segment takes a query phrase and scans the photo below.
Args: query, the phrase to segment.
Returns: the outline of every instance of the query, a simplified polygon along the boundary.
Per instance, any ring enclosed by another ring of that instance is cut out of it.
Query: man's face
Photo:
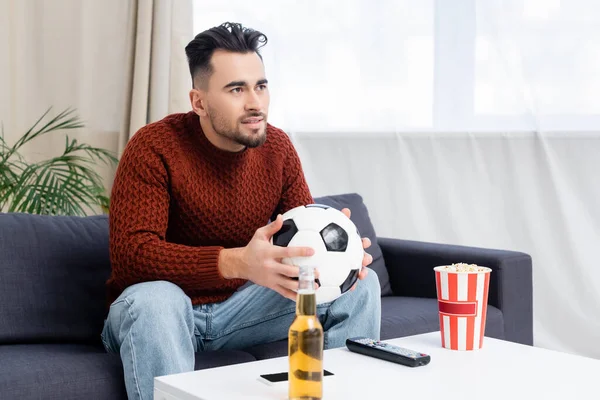
[[[204,96],[204,106],[209,122],[222,144],[241,145],[251,148],[259,146],[266,140],[266,129],[269,103],[270,99],[263,62],[255,52],[242,54],[218,50],[213,53],[211,61],[213,72],[208,81]]]

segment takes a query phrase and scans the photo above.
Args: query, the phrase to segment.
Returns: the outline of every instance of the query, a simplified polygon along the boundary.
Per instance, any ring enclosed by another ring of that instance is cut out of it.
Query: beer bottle
[[[289,370],[288,374],[289,382],[289,400],[316,400],[322,398],[323,360],[324,335],[322,326],[316,315],[316,302],[314,268],[310,267],[300,267],[299,282],[296,305],[296,316],[289,330],[288,344],[289,350]]]

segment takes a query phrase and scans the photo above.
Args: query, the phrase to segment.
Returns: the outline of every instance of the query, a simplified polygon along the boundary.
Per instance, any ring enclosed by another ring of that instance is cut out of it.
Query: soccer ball
[[[282,263],[290,265],[299,266],[313,266],[319,270],[319,276],[317,280],[319,287],[316,292],[316,300],[318,304],[330,302],[338,298],[349,290],[357,280],[364,254],[361,237],[354,223],[339,210],[325,205],[317,204],[312,204],[292,209],[283,214],[283,226],[271,239],[274,245],[288,247],[312,247],[315,252],[313,256],[307,257],[283,258]]]

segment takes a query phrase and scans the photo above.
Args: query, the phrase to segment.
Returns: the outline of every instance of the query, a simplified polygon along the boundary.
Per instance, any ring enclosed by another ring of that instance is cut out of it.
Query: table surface
[[[439,332],[384,341],[431,355],[430,365],[414,368],[408,367],[350,352],[345,348],[326,350],[324,354],[324,369],[331,371],[334,375],[324,377],[323,399],[376,399],[380,398],[429,399],[526,399],[538,399],[597,398],[600,375],[600,360],[543,349],[485,337],[482,349],[474,351],[455,351],[442,348]],[[276,358],[155,378],[155,400],[186,400],[287,399],[287,382],[269,385],[259,381],[259,375],[288,371],[288,357]]]

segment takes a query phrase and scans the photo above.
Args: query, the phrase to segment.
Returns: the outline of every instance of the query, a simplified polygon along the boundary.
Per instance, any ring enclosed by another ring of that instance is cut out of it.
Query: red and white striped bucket
[[[479,272],[453,272],[447,271],[447,266],[434,267],[436,282],[442,347],[454,350],[474,350],[482,347],[485,330],[489,283],[491,268],[479,267]]]

